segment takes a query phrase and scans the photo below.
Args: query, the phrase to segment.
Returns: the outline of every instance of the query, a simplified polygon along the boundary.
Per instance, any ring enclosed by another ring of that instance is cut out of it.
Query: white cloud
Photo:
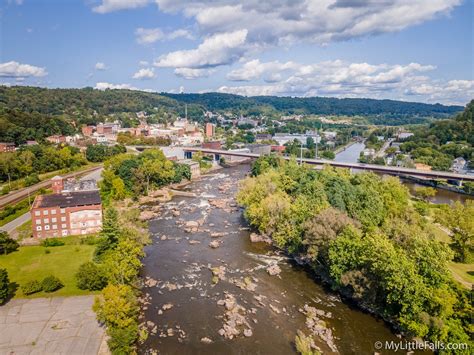
[[[146,80],[155,78],[154,68],[143,68],[141,69],[133,75],[133,79]]]
[[[97,13],[101,13],[102,14],[120,10],[129,9],[133,9],[146,6],[150,1],[148,0],[102,0],[102,2],[100,5],[93,7],[93,11]]]
[[[148,66],[149,65],[148,61],[140,61],[139,64],[141,66]]]
[[[27,64],[21,64],[15,61],[11,61],[4,63],[0,63],[0,77],[20,77],[24,78],[31,77],[41,77],[47,75],[45,68],[35,66]]]
[[[232,63],[239,59],[243,53],[247,34],[247,30],[239,30],[233,32],[217,34],[207,38],[195,49],[175,51],[162,56],[155,61],[154,65],[158,67],[191,68],[196,69],[214,67]]]
[[[263,63],[258,60],[252,60],[243,64],[241,68],[234,70],[228,74],[228,79],[243,81],[257,81],[262,79],[268,83],[267,75],[277,76],[278,80],[272,85],[265,84],[261,85],[257,84],[238,86],[222,86],[217,91],[248,96],[266,95],[322,96],[345,97],[362,97],[405,99],[415,96],[421,101],[463,104],[474,97],[474,81],[466,80],[453,80],[446,82],[438,82],[419,74],[435,70],[435,66],[416,63],[410,63],[406,65],[373,64],[365,63],[349,63],[341,60],[327,61],[310,64],[303,64],[292,62],[281,63],[277,61]]]
[[[104,82],[97,82],[95,86],[95,89],[101,90],[112,89],[120,89],[137,90],[141,90],[129,84],[115,84]]]
[[[102,62],[97,62],[95,65],[95,69],[101,71],[103,71],[107,69],[106,65]]]
[[[378,0],[271,0],[264,1],[258,0],[248,0],[243,2],[239,0],[195,0],[191,2],[187,0],[155,0],[162,11],[173,12],[183,12],[184,15],[195,19],[202,33],[210,35],[218,33],[247,29],[249,42],[270,45],[292,43],[298,41],[306,41],[318,43],[325,43],[376,34],[398,31],[431,19],[438,15],[447,13],[462,2],[461,0],[392,0],[388,1]]]
[[[203,69],[183,68],[176,68],[174,71],[175,74],[186,79],[195,79],[204,77],[208,77],[210,75],[215,72],[215,69]]]
[[[162,29],[158,28],[137,28],[135,32],[136,37],[138,44],[149,44],[154,43],[158,41],[168,40],[172,40],[177,38],[181,38],[194,39],[194,38],[191,32],[185,29],[178,29],[171,32],[165,33]]]
[[[157,28],[151,28],[147,29],[143,28],[138,28],[135,32],[135,34],[137,38],[137,42],[140,44],[150,44],[162,39],[164,35],[161,29]]]

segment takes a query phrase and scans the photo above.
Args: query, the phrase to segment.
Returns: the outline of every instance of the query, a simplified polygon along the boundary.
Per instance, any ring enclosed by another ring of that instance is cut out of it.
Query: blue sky
[[[34,85],[52,87],[126,88],[155,91],[188,92],[217,91],[249,95],[316,96],[389,98],[414,101],[464,104],[474,97],[473,0],[251,0],[244,1],[226,0],[62,0],[0,0],[0,83],[7,85]]]

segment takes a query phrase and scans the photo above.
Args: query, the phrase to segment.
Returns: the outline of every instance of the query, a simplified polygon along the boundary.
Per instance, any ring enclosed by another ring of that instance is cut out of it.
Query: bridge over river
[[[328,160],[303,158],[297,160],[303,163],[319,166],[328,165],[335,167],[371,171],[384,174],[400,176],[415,176],[430,179],[442,179],[456,181],[462,184],[463,181],[474,181],[474,175],[462,174],[451,172],[429,170],[420,170],[408,168],[370,164],[340,162]],[[248,158],[257,158],[261,156],[260,154],[239,151],[225,150],[210,149],[199,147],[182,147],[186,157],[190,158],[194,152],[201,152],[205,154],[210,154],[214,155],[214,159],[218,160],[222,156],[232,156]],[[282,156],[285,159],[290,159],[290,157]]]

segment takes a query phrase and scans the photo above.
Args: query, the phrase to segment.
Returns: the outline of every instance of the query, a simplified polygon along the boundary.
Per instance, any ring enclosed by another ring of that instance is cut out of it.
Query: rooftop
[[[41,195],[36,198],[33,207],[38,208],[59,207],[61,208],[83,206],[92,205],[97,205],[101,204],[101,199],[99,191],[81,191],[79,192],[73,192],[58,194]]]

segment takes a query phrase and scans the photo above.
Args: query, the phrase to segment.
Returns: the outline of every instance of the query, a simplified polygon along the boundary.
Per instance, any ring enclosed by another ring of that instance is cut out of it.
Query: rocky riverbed
[[[140,354],[219,354],[223,353],[284,354],[295,353],[294,338],[298,329],[313,336],[315,345],[324,353],[359,354],[373,354],[375,341],[399,340],[382,322],[341,302],[338,296],[327,291],[314,280],[311,273],[294,263],[268,243],[268,239],[250,232],[234,199],[238,183],[249,171],[248,164],[214,172],[187,186],[188,197],[180,196],[150,207],[143,217],[149,221],[154,243],[147,247],[143,271],[142,325],[148,329],[150,337],[140,346]]]

